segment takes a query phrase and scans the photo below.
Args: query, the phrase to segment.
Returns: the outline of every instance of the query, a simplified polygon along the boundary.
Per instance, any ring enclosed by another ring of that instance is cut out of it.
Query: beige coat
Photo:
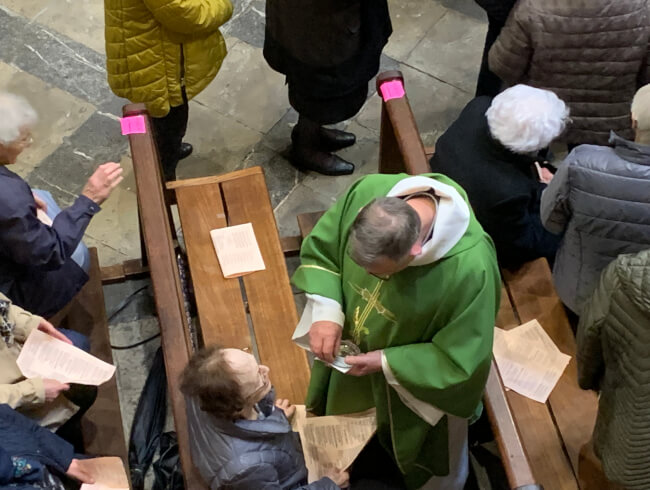
[[[9,307],[8,316],[8,322],[14,325],[14,342],[10,345],[0,338],[0,403],[8,405],[27,416],[37,421],[43,426],[55,429],[71,417],[79,409],[62,396],[45,405],[45,392],[43,379],[39,378],[26,379],[22,374],[16,362],[21,350],[22,346],[33,329],[37,328],[42,318],[32,314],[13,304]],[[1,293],[0,292],[0,300],[11,301]]]

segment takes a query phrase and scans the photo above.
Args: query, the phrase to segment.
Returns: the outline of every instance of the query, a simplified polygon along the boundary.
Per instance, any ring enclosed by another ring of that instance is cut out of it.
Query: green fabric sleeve
[[[228,0],[144,0],[144,4],[151,12],[155,19],[167,29],[174,32],[191,35],[198,35],[215,31],[231,17],[233,9],[232,3]]]
[[[431,342],[384,348],[386,359],[397,381],[415,397],[447,413],[467,419],[472,416],[480,402],[491,364],[494,324],[500,301],[500,276],[493,250],[486,237],[481,246],[485,252],[479,260],[459,257],[454,279],[455,286],[448,291],[449,304],[440,306],[442,310],[448,309],[446,325],[434,335]]]
[[[334,300],[343,306],[343,296],[341,280],[341,265],[347,242],[347,235],[350,225],[356,216],[358,209],[354,213],[348,212],[349,205],[354,199],[355,190],[361,181],[352,186],[319,220],[312,231],[303,241],[300,254],[301,264],[292,277],[292,283],[298,288],[310,294],[317,294]]]

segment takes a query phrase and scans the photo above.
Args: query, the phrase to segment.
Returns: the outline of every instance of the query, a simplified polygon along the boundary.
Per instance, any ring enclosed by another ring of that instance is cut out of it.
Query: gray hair
[[[519,84],[507,89],[495,97],[486,113],[489,129],[492,136],[510,150],[521,154],[533,152],[545,148],[564,131],[566,125],[569,121],[569,110],[566,105],[557,95],[550,91]]]
[[[417,212],[402,199],[395,197],[385,197],[375,199],[361,209],[351,227],[349,239],[349,252],[352,258],[359,266],[368,267],[381,257],[385,257],[397,262],[406,256],[417,239],[421,228],[421,222]]]
[[[32,127],[37,122],[37,114],[27,100],[22,97],[6,92],[0,92],[0,144],[7,145],[14,142],[19,139],[21,130]]]
[[[637,135],[637,142],[644,144],[650,144],[646,133],[650,133],[650,84],[647,84],[639,89],[634,96],[631,107],[632,118],[637,124],[636,133],[643,133],[643,138],[639,141],[638,134]]]

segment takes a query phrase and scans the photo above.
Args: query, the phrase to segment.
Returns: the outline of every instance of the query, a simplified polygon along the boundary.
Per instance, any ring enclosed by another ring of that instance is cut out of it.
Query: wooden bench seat
[[[164,186],[150,124],[143,105],[126,105],[123,111],[125,116],[145,115],[147,133],[129,135],[134,165],[141,225],[161,331],[170,398],[175,422],[186,489],[197,490],[208,488],[191,461],[184,399],[178,388],[178,377],[193,353],[177,264],[170,208],[171,203],[177,204],[196,301],[201,344],[249,349],[258,354],[259,361],[269,366],[278,396],[295,400],[304,400],[309,378],[309,367],[305,352],[293,344],[290,339],[298,319],[285,263],[282,244],[297,250],[296,239],[280,241],[262,169],[255,167],[219,176],[175,181]],[[223,277],[209,233],[211,229],[251,222],[267,269],[239,278],[227,279]]]
[[[60,325],[83,334],[89,338],[91,346],[91,354],[110,364],[114,364],[105,309],[101,272],[96,248],[89,248],[90,258],[89,280],[67,308]],[[91,455],[110,456],[119,456],[126,465],[128,463],[127,446],[125,440],[116,379],[116,375],[99,387],[96,401],[82,418],[82,429],[86,453]]]

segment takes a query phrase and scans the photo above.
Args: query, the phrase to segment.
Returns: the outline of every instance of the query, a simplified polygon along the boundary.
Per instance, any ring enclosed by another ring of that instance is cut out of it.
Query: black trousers
[[[81,426],[81,420],[83,416],[93,404],[97,397],[97,387],[75,384],[71,384],[69,391],[62,393],[66,398],[79,407],[79,410],[56,431],[56,434],[67,441],[74,446],[75,452],[80,453],[84,452],[84,444]]]
[[[494,97],[500,93],[502,85],[501,79],[489,69],[488,56],[490,49],[496,40],[505,23],[488,16],[488,29],[486,37],[482,60],[477,83],[476,96],[489,96]]]
[[[166,116],[158,118],[152,118],[155,138],[165,180],[174,180],[176,168],[179,161],[181,144],[186,132],[188,120],[189,110],[188,102],[184,90],[183,93],[183,104],[172,108]]]

